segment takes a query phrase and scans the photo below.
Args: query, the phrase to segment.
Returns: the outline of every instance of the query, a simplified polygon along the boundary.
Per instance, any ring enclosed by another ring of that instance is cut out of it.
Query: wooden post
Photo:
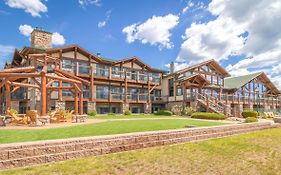
[[[127,73],[125,71],[125,103],[127,103],[127,89],[128,91],[127,84]]]
[[[75,103],[74,101],[75,105],[74,103],[75,109],[75,115],[78,115],[78,108],[79,104],[78,99],[78,92],[76,88],[75,91]]]
[[[91,99],[92,103],[94,100],[94,92],[95,94],[94,87],[94,70],[92,66],[91,65],[91,70],[90,85]]]
[[[46,106],[47,108],[47,99],[46,84],[47,80],[45,75],[44,72],[41,76],[41,116],[46,116],[47,111]]]
[[[82,115],[83,115],[83,91],[81,91],[80,94],[80,107],[79,114]],[[82,89],[82,88],[81,87],[81,89]]]
[[[11,109],[11,94],[10,83],[6,83],[5,85],[6,89],[5,95],[6,99],[6,111],[9,109]]]

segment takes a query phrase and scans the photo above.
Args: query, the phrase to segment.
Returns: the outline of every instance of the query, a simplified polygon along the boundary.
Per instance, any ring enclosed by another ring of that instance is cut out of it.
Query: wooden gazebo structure
[[[89,81],[82,79],[76,76],[61,70],[61,60],[58,58],[50,56],[46,54],[30,54],[28,61],[28,67],[20,67],[8,68],[0,71],[0,88],[5,87],[5,103],[6,111],[11,108],[11,93],[15,92],[20,88],[35,88],[40,90],[41,96],[41,109],[40,116],[47,116],[47,104],[48,96],[54,91],[59,91],[59,98],[61,98],[61,90],[68,90],[73,94],[75,103],[74,102],[75,113],[76,115],[80,114],[81,116],[83,113],[83,93],[82,86],[83,84],[90,85]],[[63,86],[63,82],[71,84],[71,86]],[[58,84],[55,87],[54,83]]]

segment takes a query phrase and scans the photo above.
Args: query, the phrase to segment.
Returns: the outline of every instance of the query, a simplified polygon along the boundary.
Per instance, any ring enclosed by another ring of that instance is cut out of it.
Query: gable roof
[[[227,77],[224,81],[224,88],[229,89],[237,89],[241,87],[249,82],[255,78],[261,76],[264,80],[265,85],[269,87],[275,94],[280,94],[280,91],[278,89],[270,80],[266,75],[264,72],[259,72],[255,73],[246,75],[234,77],[228,78]]]
[[[224,88],[229,89],[237,89],[244,85],[261,74],[263,72],[259,72],[255,73],[241,76],[226,78],[224,80]]]
[[[185,82],[190,80],[194,78],[198,78],[200,80],[204,82],[208,85],[210,85],[210,83],[205,77],[200,74],[192,74],[192,75],[185,77],[181,78],[175,81],[182,83],[180,82]]]
[[[194,66],[187,67],[183,69],[177,71],[166,76],[168,76],[178,74],[188,71],[193,69],[207,64],[211,64],[213,66],[220,72],[222,76],[227,77],[231,76],[230,75],[218,62],[213,59],[209,60],[202,62],[198,64],[192,65]]]

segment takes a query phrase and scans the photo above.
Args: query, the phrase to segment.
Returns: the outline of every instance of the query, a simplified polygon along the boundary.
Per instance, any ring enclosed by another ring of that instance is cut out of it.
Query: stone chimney
[[[38,28],[36,28],[32,31],[31,36],[31,47],[41,48],[43,49],[47,49],[52,48],[52,33],[42,30],[44,29]]]
[[[175,65],[174,62],[171,62],[170,65],[170,73],[174,73],[175,69]]]

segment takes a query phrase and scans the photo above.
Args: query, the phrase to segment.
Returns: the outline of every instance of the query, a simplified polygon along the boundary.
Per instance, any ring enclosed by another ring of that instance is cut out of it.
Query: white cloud
[[[25,25],[27,24],[23,25],[20,25],[19,28],[20,33],[24,35],[25,36],[30,36],[30,35],[34,28],[29,25]]]
[[[100,21],[98,24],[98,28],[100,28],[105,27],[111,15],[112,11],[113,10],[108,10],[106,13],[105,17],[106,15],[106,17],[104,21]]]
[[[80,5],[80,6],[84,8],[85,7],[89,5],[96,5],[94,6],[100,7],[101,5],[101,0],[78,0],[78,2]]]
[[[55,45],[63,45],[65,44],[65,40],[64,36],[57,32],[54,32],[52,36],[52,44]],[[20,25],[19,28],[20,33],[27,37],[30,37],[31,33],[34,29],[32,26],[28,25],[24,24],[26,25]]]
[[[144,44],[148,43],[152,45],[158,45],[160,49],[164,48],[168,48],[168,49],[173,47],[173,43],[170,40],[171,35],[172,35],[170,31],[179,23],[179,17],[175,15],[171,14],[169,14],[165,16],[154,16],[150,18],[145,22],[141,24],[136,23],[131,25],[124,28],[123,28],[122,32],[126,34],[127,36],[127,42],[130,43],[134,42],[135,40],[139,40]]]
[[[56,32],[54,34],[53,32],[52,39],[52,44],[55,45],[64,45],[65,44],[65,40],[64,36]]]
[[[191,1],[188,2],[186,7],[182,9],[182,14],[186,13],[188,9],[194,6],[194,3]]]
[[[41,0],[5,0],[5,2],[8,6],[12,8],[23,9],[26,13],[30,13],[33,17],[41,17],[40,13],[45,13],[47,12],[47,8],[46,5],[41,2]]]
[[[208,7],[208,11],[213,15],[217,17],[216,19],[202,24],[198,23],[194,23],[188,28],[186,30],[181,48],[176,61],[198,62],[213,58],[219,61],[225,59],[229,59],[229,56],[236,55],[241,55],[243,59],[234,64],[230,64],[227,68],[232,74],[244,74],[259,71],[266,71],[272,79],[276,79],[277,76],[281,77],[281,72],[277,71],[280,67],[276,68],[281,59],[281,12],[281,1],[273,0],[262,0],[258,1],[254,0],[213,0]],[[269,71],[274,69],[275,71]]]
[[[3,67],[6,61],[6,60],[10,59],[7,57],[11,57],[13,52],[14,52],[15,48],[14,46],[6,45],[1,45],[0,43],[0,67]]]

